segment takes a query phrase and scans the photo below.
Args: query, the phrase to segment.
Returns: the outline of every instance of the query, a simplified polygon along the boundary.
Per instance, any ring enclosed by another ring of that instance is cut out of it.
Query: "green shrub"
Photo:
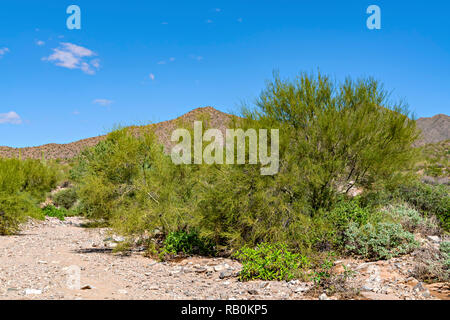
[[[38,160],[26,159],[28,160],[8,159],[0,159],[0,192],[5,192],[11,194],[20,192],[24,192],[29,194],[39,201],[44,200],[45,194],[55,187],[59,178],[58,166],[49,165],[45,164]]]
[[[401,186],[397,191],[397,196],[419,210],[425,215],[434,214],[438,219],[445,231],[450,231],[450,199],[448,187],[442,185],[440,186],[433,186],[422,183],[413,184]]]
[[[259,279],[268,281],[273,280],[289,280],[300,277],[304,274],[305,269],[309,267],[309,260],[304,256],[290,252],[285,244],[279,243],[270,244],[266,243],[261,243],[255,248],[244,247],[235,253],[234,257],[242,262],[242,269],[239,274],[239,280],[244,281]]]
[[[415,122],[409,118],[409,113],[405,104],[389,101],[387,93],[379,82],[371,78],[354,81],[348,78],[344,83],[335,83],[328,76],[302,74],[293,80],[282,80],[277,75],[261,94],[254,107],[244,112],[245,117],[257,120],[270,128],[280,128],[280,161],[286,160],[290,173],[290,180],[295,183],[304,185],[303,194],[307,197],[308,203],[315,211],[321,208],[330,209],[340,189],[347,193],[352,188],[362,187],[367,191],[377,187],[400,183],[408,173],[405,169],[412,168],[419,156],[419,151],[411,146],[419,135]],[[291,189],[289,183],[286,188]]]
[[[194,231],[189,232],[183,231],[177,231],[169,233],[164,241],[164,247],[162,251],[162,255],[168,254],[175,255],[181,253],[187,255],[195,254],[204,255],[210,255],[214,253],[214,249],[212,244],[208,241],[199,237],[198,233]]]
[[[409,232],[404,230],[401,224],[389,222],[381,222],[374,225],[369,223],[360,227],[355,223],[353,221],[345,232],[345,250],[349,253],[361,256],[365,258],[377,260],[382,259],[387,259],[411,252],[411,251],[419,245],[414,239],[414,235]]]
[[[69,188],[62,190],[52,196],[54,204],[59,207],[62,207],[68,210],[71,209],[76,202],[77,200],[77,194],[75,189],[73,188]]]
[[[39,213],[39,211],[32,201],[24,194],[8,195],[4,193],[0,193],[0,235],[10,235],[16,233],[19,229],[20,224],[26,221],[27,217],[42,218],[42,217]]]
[[[62,208],[59,209],[51,205],[44,207],[42,210],[45,216],[58,218],[59,220],[64,221],[68,211],[66,209]]]
[[[352,200],[350,201],[343,201],[339,202],[336,206],[327,216],[335,228],[339,230],[345,230],[350,222],[353,222],[360,226],[367,223],[370,215],[370,210],[366,208],[362,208],[356,200]]]

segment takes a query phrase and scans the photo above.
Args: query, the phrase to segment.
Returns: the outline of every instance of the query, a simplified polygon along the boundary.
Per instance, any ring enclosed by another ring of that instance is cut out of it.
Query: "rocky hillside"
[[[49,144],[37,147],[19,148],[15,148],[0,146],[0,157],[13,157],[32,158],[39,159],[43,156],[47,159],[69,159],[74,157],[87,147],[94,146],[106,136],[98,136],[67,144]],[[199,119],[206,116],[209,119],[211,127],[219,129],[223,131],[232,117],[231,115],[217,110],[212,107],[206,107],[202,108],[198,108],[175,119],[150,125],[155,128],[155,131],[160,141],[166,148],[170,146],[170,137],[171,133],[178,125],[181,122],[190,124]],[[422,131],[422,135],[420,139],[415,145],[422,146],[431,143],[436,143],[450,139],[450,117],[442,113],[431,118],[421,118],[417,120],[418,128]]]
[[[418,118],[417,123],[418,128],[422,131],[421,137],[417,144],[419,146],[425,145],[431,143],[436,143],[450,139],[450,117],[444,114],[440,114],[430,118]]]
[[[99,136],[82,140],[67,144],[48,144],[36,147],[20,148],[15,148],[0,146],[0,157],[5,157],[10,158],[14,157],[29,158],[39,159],[43,156],[47,159],[69,159],[74,157],[80,153],[83,149],[96,145],[99,141],[103,140],[106,136]],[[178,127],[180,123],[191,124],[196,120],[206,118],[210,126],[224,131],[228,123],[232,117],[231,115],[217,110],[211,107],[204,107],[195,109],[175,119],[153,124],[149,125],[154,128],[156,134],[163,145],[167,148],[171,144],[170,139],[172,131]]]

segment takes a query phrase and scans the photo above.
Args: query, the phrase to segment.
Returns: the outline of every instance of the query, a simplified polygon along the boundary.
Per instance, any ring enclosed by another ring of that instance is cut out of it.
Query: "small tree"
[[[278,126],[283,139],[280,154],[289,164],[291,175],[291,181],[306,183],[306,190],[313,213],[320,208],[328,208],[332,203],[337,190],[347,193],[353,188],[361,187],[367,189],[392,183],[410,168],[417,157],[417,153],[411,144],[418,138],[415,121],[409,118],[407,106],[402,103],[391,103],[388,95],[379,82],[371,78],[355,81],[348,79],[343,83],[337,84],[331,81],[329,77],[318,74],[318,76],[302,74],[293,81],[281,80],[276,74],[274,81],[269,83],[258,99],[254,108],[243,109],[246,116],[272,126]]]

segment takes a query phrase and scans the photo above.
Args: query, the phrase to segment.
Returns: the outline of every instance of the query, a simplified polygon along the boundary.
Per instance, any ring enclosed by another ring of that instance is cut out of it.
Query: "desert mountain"
[[[67,144],[48,144],[36,147],[19,148],[15,148],[0,146],[0,157],[13,158],[19,158],[19,154],[22,159],[30,158],[39,159],[44,155],[45,159],[69,159],[75,157],[84,149],[95,145],[106,137],[104,136],[99,136],[81,140]],[[175,119],[149,125],[154,128],[156,134],[159,140],[166,148],[170,146],[171,142],[170,140],[172,131],[179,127],[179,123],[192,124],[196,120],[207,119],[209,126],[224,131],[228,123],[231,119],[232,115],[219,111],[211,107],[204,107],[195,109]]]
[[[439,114],[430,118],[418,118],[417,123],[418,128],[422,131],[420,140],[416,144],[420,146],[431,143],[435,143],[443,141],[450,139],[450,116],[443,114]]]
[[[47,159],[69,159],[74,157],[87,147],[94,146],[106,136],[99,136],[82,140],[67,144],[49,144],[37,147],[19,148],[4,147],[0,146],[0,157],[16,158],[20,155],[22,159],[29,158],[41,159],[43,155]],[[159,140],[166,148],[170,146],[170,137],[173,130],[177,128],[180,122],[191,124],[196,120],[198,120],[206,116],[208,120],[210,127],[219,129],[223,132],[232,117],[232,115],[219,111],[211,107],[204,107],[195,109],[175,119],[149,125],[154,127],[156,135],[158,136]],[[444,114],[440,114],[430,118],[421,118],[417,120],[417,126],[422,132],[421,137],[415,145],[420,146],[431,143],[435,143],[450,139],[450,117]]]

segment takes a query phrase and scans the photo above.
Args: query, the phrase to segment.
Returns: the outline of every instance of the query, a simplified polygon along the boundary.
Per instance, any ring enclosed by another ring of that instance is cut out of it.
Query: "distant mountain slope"
[[[29,158],[40,159],[43,154],[46,159],[69,159],[78,155],[81,151],[87,147],[94,146],[106,136],[98,136],[67,144],[51,144],[35,147],[22,148],[0,147],[0,157],[16,158],[20,155],[22,159]],[[212,107],[204,107],[195,109],[175,119],[149,125],[155,128],[155,132],[158,137],[160,142],[167,148],[171,145],[170,138],[172,131],[176,128],[179,121],[190,123],[190,124],[206,115],[210,120],[210,127],[220,129],[223,133],[232,115],[216,110]],[[436,143],[450,139],[450,117],[444,114],[440,114],[430,118],[421,118],[417,120],[417,126],[422,131],[420,139],[416,142],[416,146],[421,146],[432,143]]]
[[[75,157],[84,149],[95,145],[106,137],[104,136],[99,136],[82,140],[67,144],[49,144],[37,147],[15,148],[0,146],[0,157],[13,158],[18,158],[20,154],[22,159],[30,158],[39,159],[44,155],[45,159],[69,159]],[[177,128],[179,122],[192,124],[195,120],[199,120],[203,117],[207,117],[210,127],[220,129],[223,133],[227,125],[231,119],[232,115],[218,111],[212,107],[196,108],[195,109],[175,119],[149,125],[154,128],[159,140],[167,149],[171,144],[170,138],[173,130]]]
[[[436,143],[450,139],[450,117],[444,114],[440,114],[429,118],[418,118],[417,123],[418,128],[422,131],[421,137],[417,143],[418,146],[420,146],[431,143]]]

